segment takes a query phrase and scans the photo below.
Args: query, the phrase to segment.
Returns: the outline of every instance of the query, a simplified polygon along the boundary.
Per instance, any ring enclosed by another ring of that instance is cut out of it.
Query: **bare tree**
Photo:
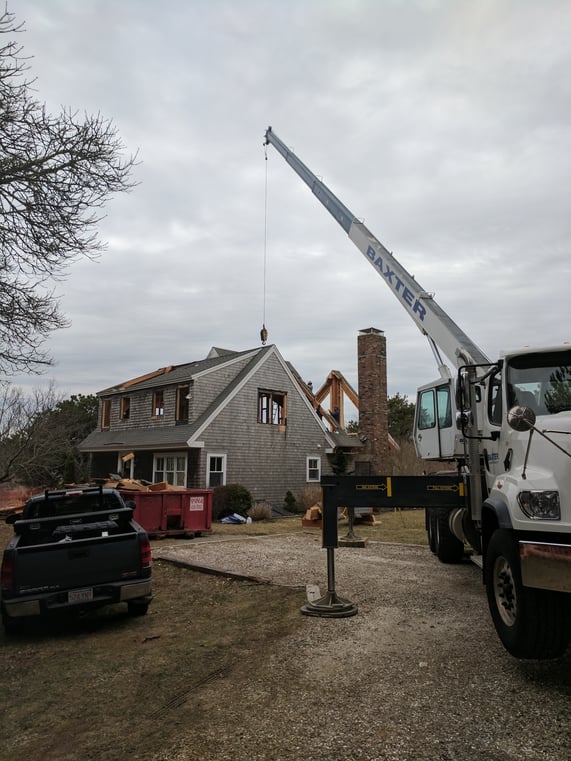
[[[93,395],[73,395],[65,400],[52,386],[27,392],[7,382],[0,382],[0,483],[12,482],[30,486],[56,486],[66,483],[75,483],[87,479],[87,460],[78,450],[78,445],[96,425],[98,412],[98,399]]]
[[[54,447],[54,441],[48,427],[49,413],[60,400],[52,385],[46,389],[37,389],[29,394],[9,383],[4,382],[0,384],[0,483],[12,480],[17,476],[22,482],[27,483],[26,474],[38,464],[47,460]]]
[[[15,16],[6,9],[0,16],[0,32],[8,41],[0,47],[0,373],[36,372],[52,361],[41,347],[50,331],[66,326],[67,321],[60,311],[54,289],[54,281],[64,276],[68,265],[76,258],[96,256],[103,247],[97,236],[96,228],[102,217],[102,209],[112,193],[129,190],[133,185],[128,179],[137,156],[123,157],[124,147],[113,124],[99,115],[79,117],[77,113],[67,109],[56,115],[47,114],[45,106],[33,98],[33,82],[26,78],[29,66],[16,39],[24,25],[16,23]]]

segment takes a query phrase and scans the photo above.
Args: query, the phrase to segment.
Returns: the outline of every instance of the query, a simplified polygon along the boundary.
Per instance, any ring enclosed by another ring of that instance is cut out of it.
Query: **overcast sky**
[[[163,366],[203,359],[212,345],[241,351],[258,346],[264,314],[269,340],[316,389],[335,368],[357,387],[357,332],[372,325],[387,336],[389,393],[415,394],[416,387],[437,377],[436,364],[426,341],[395,297],[300,179],[272,147],[268,148],[267,228],[263,137],[268,124],[376,235],[489,357],[495,358],[503,347],[558,343],[571,339],[571,2],[567,0],[183,0],[22,0],[8,4],[27,29],[21,40],[37,78],[37,96],[54,112],[65,106],[111,118],[130,152],[139,151],[140,164],[133,173],[138,185],[131,193],[111,198],[99,233],[108,246],[99,261],[76,262],[57,291],[72,326],[53,335],[47,346],[56,364],[42,377],[13,379],[20,385],[35,386],[54,381],[60,393],[90,393]]]

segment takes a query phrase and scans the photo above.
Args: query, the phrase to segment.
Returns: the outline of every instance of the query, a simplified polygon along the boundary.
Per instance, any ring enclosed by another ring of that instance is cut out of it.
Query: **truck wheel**
[[[452,533],[449,522],[450,510],[445,508],[434,509],[435,541],[435,553],[440,561],[447,564],[451,564],[460,563],[464,556],[464,543]]]
[[[135,600],[128,602],[128,611],[129,615],[134,616],[142,616],[146,615],[149,606],[149,602],[143,602]]]
[[[495,628],[506,650],[514,657],[525,659],[551,659],[563,656],[571,637],[571,611],[568,595],[551,591],[531,588],[522,586],[518,543],[509,531],[501,529],[493,533],[485,556],[485,574],[488,602]]]
[[[6,635],[10,636],[14,636],[22,633],[24,629],[24,622],[22,618],[13,618],[2,612],[2,622]]]

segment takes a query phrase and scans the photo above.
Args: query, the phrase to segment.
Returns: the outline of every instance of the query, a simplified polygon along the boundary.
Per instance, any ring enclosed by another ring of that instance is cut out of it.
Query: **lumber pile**
[[[185,487],[174,486],[165,481],[157,483],[150,483],[138,480],[125,478],[119,479],[110,478],[103,484],[103,488],[111,488],[123,491],[143,492],[170,491],[179,491]]]
[[[307,509],[302,519],[302,526],[305,527],[322,528],[322,512],[320,503],[315,503],[314,505]]]

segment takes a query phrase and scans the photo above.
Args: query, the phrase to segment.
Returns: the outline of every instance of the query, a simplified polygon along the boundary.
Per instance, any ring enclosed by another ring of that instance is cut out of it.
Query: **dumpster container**
[[[211,532],[212,506],[212,490],[183,489],[179,490],[149,491],[148,492],[119,490],[124,500],[135,502],[134,518],[147,532],[151,537],[156,538],[179,535],[191,537]]]

